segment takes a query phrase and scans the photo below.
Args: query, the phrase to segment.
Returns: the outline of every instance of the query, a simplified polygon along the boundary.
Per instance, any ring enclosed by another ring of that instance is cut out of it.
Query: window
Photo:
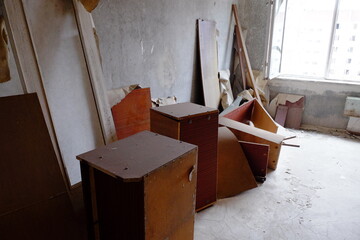
[[[287,75],[310,78],[314,78],[336,80],[360,81],[360,28],[358,27],[360,23],[360,0],[304,0],[300,1],[296,0],[275,0],[275,9],[284,9],[284,11],[273,11],[274,17],[272,31],[271,53],[269,53],[270,65],[268,76],[274,77],[276,72],[281,75]],[[279,31],[283,31],[281,40],[279,40]]]

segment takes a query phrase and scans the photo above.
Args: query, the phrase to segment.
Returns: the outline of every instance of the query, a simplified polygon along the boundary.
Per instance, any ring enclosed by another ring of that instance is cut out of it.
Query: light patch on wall
[[[159,57],[158,74],[157,73],[160,86],[163,88],[166,93],[174,86],[175,81],[174,76],[176,76],[176,69],[172,52],[166,47],[162,56]]]

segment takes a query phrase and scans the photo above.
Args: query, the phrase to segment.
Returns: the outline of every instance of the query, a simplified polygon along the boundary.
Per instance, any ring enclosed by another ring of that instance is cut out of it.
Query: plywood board
[[[281,145],[285,137],[281,135],[277,134],[264,130],[244,124],[224,117],[219,118],[219,124],[228,127],[236,136],[239,140],[264,144],[270,145],[269,159],[268,163],[268,167],[275,170],[277,166],[281,148]]]
[[[200,54],[200,58],[201,72],[205,105],[205,106],[214,108],[218,109],[220,102],[220,89],[218,75],[218,58],[217,53],[216,30],[216,24],[214,21],[210,21],[199,19],[198,22],[199,46]]]
[[[118,140],[125,138],[141,131],[150,130],[150,113],[151,103],[150,88],[139,88],[132,91],[123,99],[118,103],[111,108],[112,113],[116,130]]]
[[[250,120],[254,126],[260,129],[261,129],[272,132],[272,133],[276,133],[278,128],[276,124],[269,114],[267,112],[262,106],[256,99],[255,99],[243,104],[232,111],[222,116],[240,122],[248,124]]]
[[[249,166],[248,161],[236,137],[228,128],[224,127],[219,127],[218,150],[219,148],[218,167],[218,185],[217,198],[223,198],[230,197],[238,194],[249,189],[257,187],[257,185],[254,177]]]
[[[65,184],[57,160],[39,102],[36,94],[20,95],[0,98],[0,108],[3,114],[0,119],[0,150],[1,154],[0,169],[1,194],[0,201],[0,215],[32,204],[47,199],[60,193],[66,192]]]
[[[278,105],[277,108],[275,117],[275,121],[282,126],[285,126],[286,116],[287,118],[288,107],[284,105]]]
[[[267,169],[269,156],[269,152],[270,148],[269,145],[250,142],[240,141],[239,142],[246,156],[250,166],[251,170],[254,175],[256,179],[261,179],[265,180],[266,175],[267,173]]]

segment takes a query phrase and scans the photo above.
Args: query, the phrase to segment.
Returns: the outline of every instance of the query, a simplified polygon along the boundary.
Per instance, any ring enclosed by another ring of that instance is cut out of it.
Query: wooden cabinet
[[[217,188],[217,152],[218,130],[218,110],[191,103],[181,103],[177,104],[152,108],[150,112],[150,119],[151,131],[186,142],[197,145],[198,147],[198,173],[196,199],[196,209],[199,210],[211,205],[216,202]]]
[[[85,205],[88,216],[88,228],[90,239],[193,239],[197,166],[197,147],[191,144],[186,143],[147,131],[144,131],[101,148],[76,156],[81,162],[81,167]]]

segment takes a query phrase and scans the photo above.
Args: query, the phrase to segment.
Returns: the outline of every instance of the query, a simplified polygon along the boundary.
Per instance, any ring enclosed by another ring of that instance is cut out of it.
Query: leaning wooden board
[[[195,203],[195,195],[197,172],[197,147],[191,144],[186,143],[147,131],[143,131],[129,137],[77,156],[81,163],[85,205],[87,212],[89,239],[94,239],[98,236],[103,239],[193,239]]]
[[[282,143],[285,137],[265,130],[250,126],[245,124],[222,116],[219,120],[219,124],[227,127],[232,130],[232,131],[238,139],[238,140],[263,144],[269,145],[270,148],[269,153],[269,158],[268,167],[275,170],[277,166],[281,148]]]
[[[198,20],[199,47],[200,53],[200,60],[202,81],[204,97],[205,102],[205,106],[213,108],[218,109],[220,102],[220,89],[218,75],[218,58],[217,53],[216,30],[216,24],[214,21],[210,21],[199,19]]]
[[[249,166],[248,161],[244,152],[238,142],[236,137],[228,128],[224,127],[219,127],[219,138],[218,147],[219,151],[218,164],[218,186],[217,195],[218,199],[234,196],[244,191],[257,187],[257,184]]]
[[[151,124],[151,131],[183,141],[199,146],[198,161],[198,172],[196,204],[196,209],[199,210],[211,205],[216,201],[217,177],[217,152],[218,130],[218,110],[191,103],[181,103],[165,106],[152,108],[150,112]]]
[[[118,103],[116,105],[112,106],[111,110],[118,140],[125,138],[139,132],[146,130],[150,130],[150,113],[151,103],[150,88],[139,88],[132,91],[123,99]]]
[[[4,240],[11,239],[79,239],[76,220],[60,169],[38,99],[37,94],[20,95],[0,98],[0,108],[2,114],[0,118],[0,181],[1,185],[0,200],[0,239]]]

